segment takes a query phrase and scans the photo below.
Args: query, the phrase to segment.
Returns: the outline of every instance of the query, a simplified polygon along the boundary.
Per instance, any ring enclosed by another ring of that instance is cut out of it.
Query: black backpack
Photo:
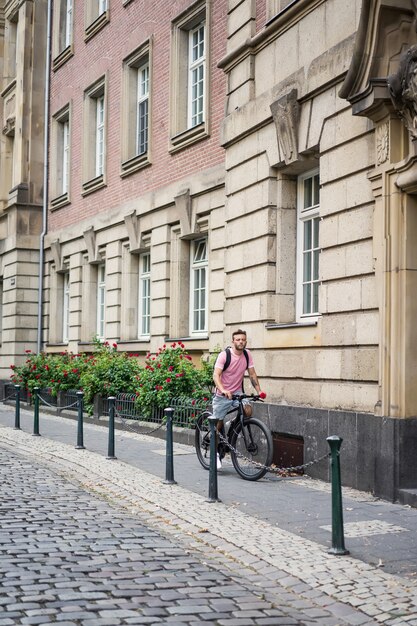
[[[226,356],[225,364],[224,365],[223,372],[229,367],[231,360],[231,349],[229,346],[225,348]],[[249,356],[246,349],[244,349],[243,352],[245,356],[246,362],[246,369],[248,369],[249,365]],[[244,392],[244,384],[242,379],[242,392]]]

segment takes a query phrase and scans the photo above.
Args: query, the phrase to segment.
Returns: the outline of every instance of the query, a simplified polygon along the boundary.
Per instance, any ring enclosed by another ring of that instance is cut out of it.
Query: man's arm
[[[256,372],[254,367],[249,367],[248,370],[249,377],[252,385],[256,391],[258,395],[261,393],[261,390]]]
[[[218,389],[220,393],[221,393],[229,399],[231,399],[232,393],[224,388],[221,381],[221,375],[223,371],[221,368],[215,368],[214,371],[213,376],[213,380],[217,389]]]

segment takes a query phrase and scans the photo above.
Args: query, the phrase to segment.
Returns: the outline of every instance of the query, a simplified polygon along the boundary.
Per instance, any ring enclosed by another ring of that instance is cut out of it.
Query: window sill
[[[85,34],[84,38],[85,42],[89,41],[92,37],[96,35],[110,20],[109,10],[105,12],[98,16],[85,30]]]
[[[264,327],[268,330],[283,329],[295,328],[310,327],[314,327],[318,325],[318,320],[314,320],[304,322],[300,322],[278,323],[267,323]]]
[[[174,153],[195,143],[210,136],[209,135],[207,127],[207,122],[203,122],[202,124],[186,130],[172,137],[170,141],[171,145],[170,149],[170,153]]]
[[[102,188],[106,186],[106,184],[104,180],[104,175],[103,175],[96,177],[84,183],[83,182],[82,188],[83,190],[82,195],[85,196],[96,191],[97,190]]]
[[[54,211],[63,207],[71,203],[68,193],[65,193],[51,200],[50,207],[51,211]]]
[[[55,71],[69,60],[74,54],[74,52],[72,44],[68,46],[56,56],[53,60],[52,67],[53,71]]]
[[[130,175],[139,170],[151,165],[148,152],[131,158],[125,161],[121,165],[121,169],[120,176],[123,178]]]

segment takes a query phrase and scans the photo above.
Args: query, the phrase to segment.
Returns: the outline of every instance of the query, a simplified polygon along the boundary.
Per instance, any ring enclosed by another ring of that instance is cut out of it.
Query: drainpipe
[[[42,220],[42,230],[40,237],[39,251],[40,249],[39,264],[38,295],[38,315],[37,338],[37,353],[41,352],[42,344],[42,316],[43,294],[44,246],[44,241],[47,230],[48,190],[49,164],[49,130],[50,88],[51,50],[52,12],[52,0],[48,0],[47,7],[47,31],[46,52],[45,75],[44,125],[45,125],[44,138],[44,155],[43,178],[43,197]]]

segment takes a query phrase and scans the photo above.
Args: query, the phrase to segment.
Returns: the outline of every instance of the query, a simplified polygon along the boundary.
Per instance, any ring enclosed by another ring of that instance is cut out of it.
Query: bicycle
[[[272,434],[262,421],[252,417],[246,418],[243,407],[243,399],[249,399],[255,401],[263,401],[258,395],[234,394],[231,398],[238,403],[227,414],[218,436],[218,452],[221,460],[226,453],[230,452],[233,465],[238,474],[245,480],[254,481],[258,480],[265,475],[272,461],[273,451]],[[198,459],[203,468],[210,469],[210,430],[209,417],[213,414],[206,410],[201,413],[196,422],[195,437],[195,446]],[[227,422],[227,415],[234,413],[237,415]],[[225,428],[226,423],[227,433]]]

